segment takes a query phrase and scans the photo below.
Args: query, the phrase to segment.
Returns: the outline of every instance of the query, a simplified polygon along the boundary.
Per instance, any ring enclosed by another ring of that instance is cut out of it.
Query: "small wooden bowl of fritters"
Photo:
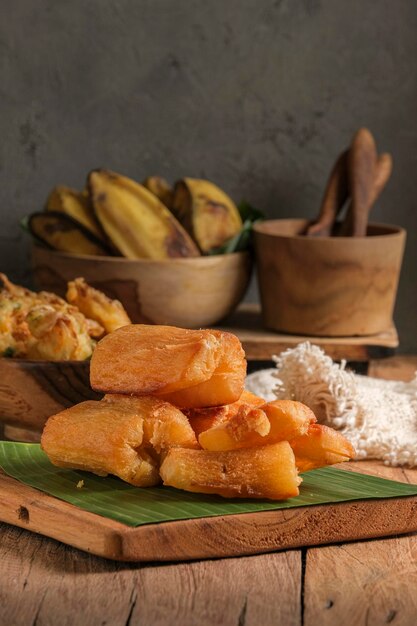
[[[11,283],[5,275],[0,275],[0,420],[5,426],[5,435],[10,438],[31,441],[38,440],[46,419],[52,414],[87,399],[96,399],[101,397],[90,389],[89,378],[89,361],[97,339],[119,327],[130,323],[130,319],[119,302],[110,300],[103,294],[92,288],[81,277],[67,284],[66,300],[50,292],[35,292]]]

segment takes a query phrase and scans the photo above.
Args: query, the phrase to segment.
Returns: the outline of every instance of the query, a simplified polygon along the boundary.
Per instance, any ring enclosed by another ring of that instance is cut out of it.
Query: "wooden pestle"
[[[319,215],[316,221],[308,226],[305,234],[308,236],[330,236],[334,222],[339,211],[343,206],[348,196],[348,158],[349,150],[347,149],[339,155],[333,167],[328,180],[322,202]]]
[[[365,236],[367,227],[368,219],[376,176],[376,167],[378,156],[375,141],[369,130],[365,128],[360,128],[354,136],[349,152],[348,161],[348,172],[349,186],[351,198],[351,212],[352,232],[348,234],[354,236]]]
[[[355,134],[350,148],[341,153],[335,163],[330,174],[322,201],[318,218],[306,228],[305,235],[310,236],[330,236],[334,234],[341,236],[365,236],[367,227],[369,212],[391,176],[393,164],[391,154],[383,153],[378,157],[374,139],[369,130],[362,128]],[[336,225],[336,233],[332,231],[338,214],[351,194],[352,199],[343,222]]]
[[[369,212],[387,183],[391,175],[393,167],[393,162],[391,154],[387,153],[382,153],[377,159],[374,182],[370,192],[368,212],[367,213],[365,223],[361,225],[363,235],[358,233],[358,223],[355,224],[353,209],[353,202],[351,202],[348,208],[345,220],[343,222],[338,233],[339,236],[365,236]],[[363,227],[365,232],[363,233]]]

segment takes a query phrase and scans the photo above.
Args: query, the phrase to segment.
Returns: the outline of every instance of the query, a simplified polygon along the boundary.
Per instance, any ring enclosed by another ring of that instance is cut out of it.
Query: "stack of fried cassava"
[[[52,462],[58,466],[91,471],[100,475],[113,474],[134,485],[144,487],[160,483],[188,491],[215,494],[227,497],[244,497],[282,499],[298,495],[299,472],[348,460],[355,453],[348,441],[336,431],[317,424],[315,416],[307,406],[289,399],[268,402],[244,390],[246,367],[244,352],[237,336],[216,330],[188,330],[164,326],[128,325],[101,339],[91,360],[91,384],[94,389],[106,393],[102,401],[87,401],[51,417],[46,424],[42,438],[42,446]]]

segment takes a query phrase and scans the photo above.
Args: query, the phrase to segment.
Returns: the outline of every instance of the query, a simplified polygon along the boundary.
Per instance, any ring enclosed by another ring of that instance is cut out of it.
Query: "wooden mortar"
[[[328,237],[312,238],[299,235],[306,230],[309,221],[300,219],[266,220],[254,226],[258,278],[262,307],[263,322],[267,328],[295,334],[322,336],[347,336],[375,334],[387,330],[391,324],[406,237],[405,230],[397,226],[370,223],[366,237]]]

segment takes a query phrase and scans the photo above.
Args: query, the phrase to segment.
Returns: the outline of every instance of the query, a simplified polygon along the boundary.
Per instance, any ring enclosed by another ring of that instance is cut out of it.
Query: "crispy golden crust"
[[[324,425],[316,424],[312,423],[309,427],[307,432],[303,435],[289,442],[295,454],[297,467],[301,473],[303,472],[328,465],[342,463],[354,458],[355,454],[355,450],[349,441],[340,433]]]
[[[87,284],[83,278],[79,277],[68,283],[66,298],[69,303],[77,307],[82,314],[99,324],[102,328],[102,334],[112,332],[123,326],[130,324],[131,321],[121,303],[117,300],[112,300],[103,293]]]
[[[217,338],[220,345],[220,354],[217,366],[210,377],[197,385],[193,385],[168,394],[164,393],[162,397],[168,401],[184,409],[209,407],[221,405],[227,405],[237,401],[243,393],[246,374],[246,365],[245,354],[238,338],[233,334],[212,329],[211,333]]]
[[[248,391],[244,390],[239,399],[233,403],[227,405],[203,408],[195,408],[183,409],[184,414],[187,416],[193,429],[197,436],[224,421],[231,419],[239,410],[242,405],[250,405],[250,407],[258,407],[266,403],[263,399]]]
[[[90,336],[90,329],[86,319],[77,308],[70,305],[61,298],[51,293],[43,291],[36,293],[11,283],[4,274],[0,275],[0,355],[11,356],[33,359],[52,360],[83,360],[91,356],[94,344]]]
[[[229,412],[228,418],[220,421],[204,432],[199,433],[199,443],[204,449],[216,451],[237,449],[268,445],[281,441],[286,441],[306,433],[311,423],[315,422],[316,418],[311,410],[301,403],[289,400],[279,400],[255,406],[243,402],[240,406],[235,402],[236,411]]]
[[[120,329],[101,340],[97,346],[91,362],[90,377],[91,384],[94,389],[108,393],[118,393],[144,395],[151,394],[156,395],[180,407],[195,407],[220,405],[232,402],[238,399],[242,393],[246,367],[243,351],[239,341],[234,335],[208,330],[188,330],[166,326],[131,325]]]
[[[86,470],[100,475],[113,474],[134,485],[144,487],[159,484],[159,464],[161,456],[173,446],[197,447],[196,438],[185,416],[176,408],[156,398],[150,397],[136,398],[122,397],[112,395],[101,401],[86,401],[59,413],[48,420],[42,435],[41,445],[53,464],[63,467]]]
[[[193,492],[215,494],[225,497],[240,497],[284,499],[298,495],[298,486],[301,481],[297,473],[294,455],[288,442],[283,442],[263,447],[220,452],[212,452],[204,450],[186,450],[178,448],[170,450],[160,468],[160,473],[165,486],[166,485]]]

